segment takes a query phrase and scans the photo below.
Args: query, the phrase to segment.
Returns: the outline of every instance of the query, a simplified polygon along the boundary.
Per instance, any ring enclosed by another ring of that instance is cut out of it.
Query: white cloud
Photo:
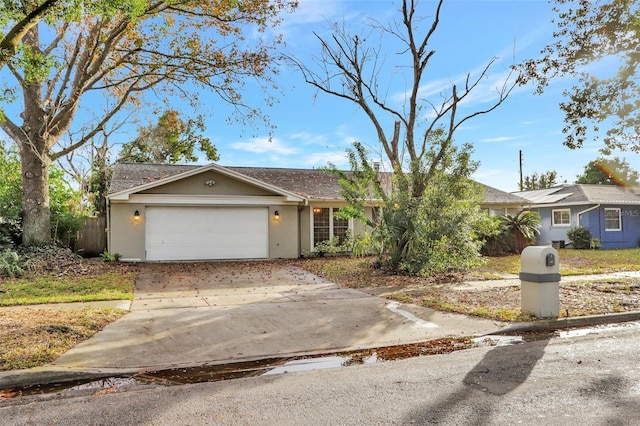
[[[324,134],[317,134],[309,132],[300,132],[292,134],[287,138],[298,143],[302,143],[304,145],[319,145],[326,146],[328,137]]]
[[[307,167],[323,167],[327,166],[329,162],[334,164],[339,168],[348,168],[349,164],[346,156],[344,152],[317,152],[306,155],[303,164]]]
[[[279,140],[275,138],[267,139],[269,138],[254,138],[253,140],[246,142],[236,142],[231,144],[231,148],[237,150],[261,154],[267,153],[268,154],[293,155],[298,153],[298,149],[287,146]]]
[[[511,136],[500,136],[502,137],[498,137],[481,139],[480,142],[504,142],[514,140],[518,138]]]

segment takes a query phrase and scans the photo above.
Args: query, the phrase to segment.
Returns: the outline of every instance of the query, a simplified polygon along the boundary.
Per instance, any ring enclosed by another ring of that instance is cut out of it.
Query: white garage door
[[[268,258],[268,209],[263,207],[147,207],[145,223],[146,260],[199,260]]]

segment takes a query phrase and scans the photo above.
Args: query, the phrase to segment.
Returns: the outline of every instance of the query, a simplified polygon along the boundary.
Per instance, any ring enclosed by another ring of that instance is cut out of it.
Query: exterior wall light
[[[140,215],[139,210],[136,210],[134,213],[133,217],[135,221],[141,220],[140,219]]]
[[[279,220],[280,219],[280,215],[278,210],[277,209],[274,213],[274,218],[275,220]]]

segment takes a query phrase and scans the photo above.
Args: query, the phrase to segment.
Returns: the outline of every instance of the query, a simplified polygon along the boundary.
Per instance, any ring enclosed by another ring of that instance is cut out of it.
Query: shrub
[[[540,217],[537,212],[529,211],[523,211],[515,215],[494,216],[492,220],[497,221],[498,232],[484,236],[485,243],[482,249],[482,254],[490,256],[496,256],[514,253],[521,253],[524,248],[534,242],[537,234],[539,233]]]
[[[0,250],[17,247],[20,244],[22,231],[20,222],[13,220],[0,220]]]
[[[0,254],[0,275],[8,277],[13,277],[22,276],[24,272],[21,259],[18,253],[14,251],[9,249],[4,249]]]
[[[363,257],[371,255],[379,255],[382,249],[380,240],[375,232],[370,233],[366,232],[368,233],[359,234],[355,236],[353,244],[352,255],[355,257]]]
[[[567,233],[567,236],[573,248],[578,249],[593,249],[599,247],[599,240],[593,239],[590,231],[586,228],[578,226],[570,229]]]
[[[111,253],[105,250],[101,255],[101,256],[105,262],[117,262],[121,259],[121,255],[118,253]]]
[[[312,253],[309,254],[316,256],[322,257],[328,254],[347,253],[353,252],[354,248],[354,239],[352,234],[349,229],[346,233],[345,238],[341,240],[340,238],[334,237],[329,240],[322,241],[316,244]]]

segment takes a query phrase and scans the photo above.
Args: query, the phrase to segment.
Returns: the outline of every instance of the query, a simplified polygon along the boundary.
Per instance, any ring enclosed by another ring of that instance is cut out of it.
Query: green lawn
[[[558,250],[559,256],[560,273],[564,276],[598,274],[623,271],[640,271],[640,248],[632,249],[606,250],[586,250],[564,249]],[[487,262],[483,269],[504,273],[518,274],[520,270],[520,255],[512,255],[501,257],[490,257],[486,258]]]
[[[133,296],[134,281],[135,275],[131,272],[118,273],[111,272],[94,275],[64,276],[33,276],[21,278],[5,279],[0,280],[0,306],[5,306],[39,304],[112,300],[131,300]]]

